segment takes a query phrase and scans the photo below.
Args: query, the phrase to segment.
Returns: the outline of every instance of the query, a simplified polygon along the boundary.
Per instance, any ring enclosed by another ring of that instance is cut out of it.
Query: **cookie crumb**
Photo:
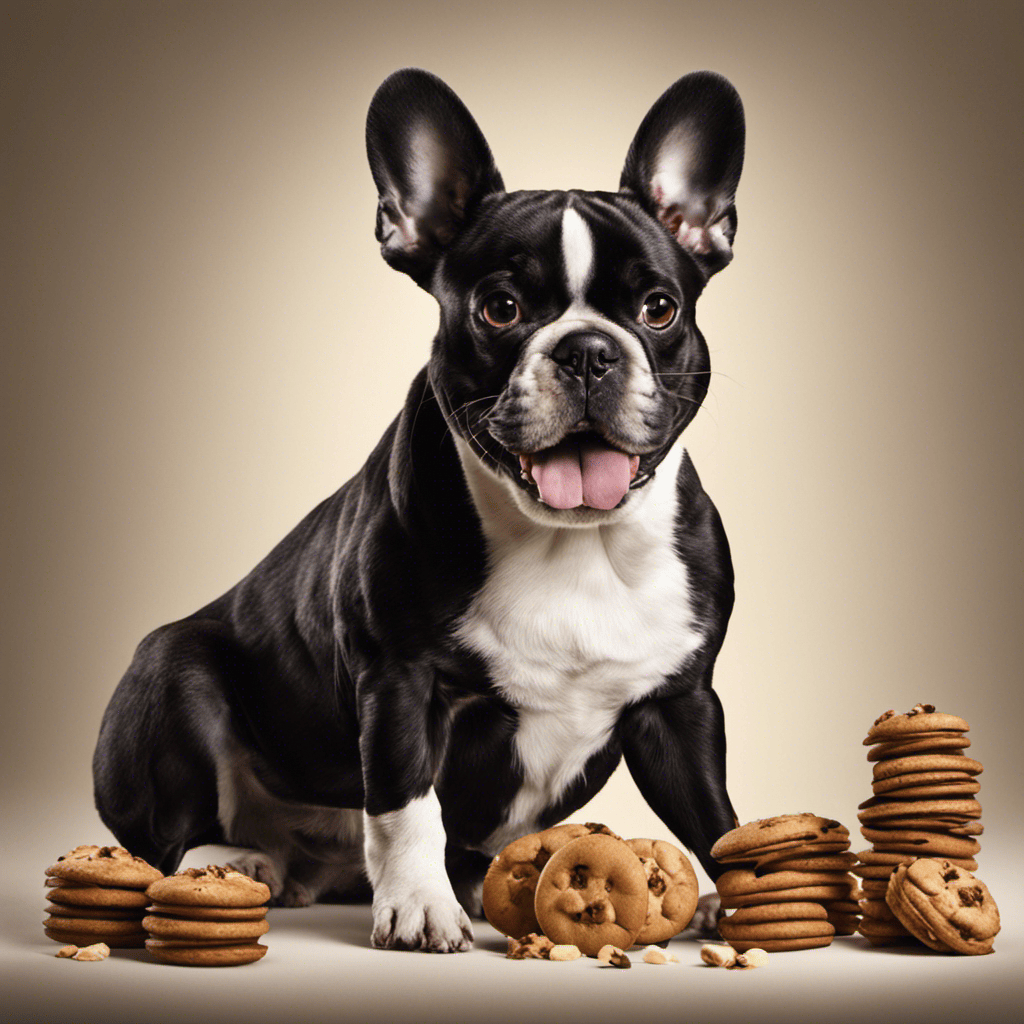
[[[578,959],[583,955],[580,950],[575,944],[559,944],[552,946],[548,954],[548,959],[555,961],[570,961]]]
[[[644,950],[643,959],[645,963],[661,965],[671,963],[679,963],[678,958],[656,946],[650,945]]]
[[[713,967],[732,967],[736,961],[736,952],[734,948],[728,945],[712,944],[705,944],[700,951],[701,959],[706,964]]]
[[[88,961],[95,962],[105,960],[110,954],[110,947],[105,943],[100,942],[81,948],[74,954],[73,959],[81,961]]]
[[[60,948],[55,955],[57,958],[72,958],[78,953],[78,945],[65,945]]]

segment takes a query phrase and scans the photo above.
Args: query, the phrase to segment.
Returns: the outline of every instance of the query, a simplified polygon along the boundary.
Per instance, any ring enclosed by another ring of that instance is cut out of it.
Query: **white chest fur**
[[[690,607],[687,571],[672,545],[676,498],[675,479],[683,447],[677,444],[648,486],[631,498],[628,515],[606,525],[558,529],[530,521],[507,493],[512,484],[496,476],[463,447],[460,452],[470,489],[480,513],[489,553],[488,579],[458,627],[461,640],[485,657],[498,690],[519,712],[519,726],[514,743],[525,780],[510,809],[506,825],[488,843],[497,849],[516,836],[580,774],[588,758],[606,743],[622,707],[648,694],[692,655],[703,639]]]

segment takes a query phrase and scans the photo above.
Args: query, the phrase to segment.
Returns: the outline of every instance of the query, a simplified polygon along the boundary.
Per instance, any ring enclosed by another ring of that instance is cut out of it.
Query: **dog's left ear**
[[[734,199],[743,163],[745,132],[743,109],[738,93],[726,79],[710,71],[689,73],[670,87],[651,108],[640,126],[627,155],[620,182],[620,190],[635,196],[649,213],[660,221],[709,277],[731,261],[737,220]]]
[[[405,69],[390,75],[376,91],[367,114],[366,137],[368,158],[379,196],[375,236],[380,241],[383,258],[393,267],[408,274],[425,288],[439,257],[483,197],[504,187],[486,140],[466,107],[451,89],[437,77],[420,69]]]

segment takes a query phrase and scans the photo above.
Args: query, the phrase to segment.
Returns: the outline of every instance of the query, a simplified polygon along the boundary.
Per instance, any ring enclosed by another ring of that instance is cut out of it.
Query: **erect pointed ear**
[[[650,214],[660,221],[709,276],[725,266],[732,258],[732,245],[737,222],[734,198],[743,163],[745,128],[743,109],[738,93],[726,79],[712,72],[702,71],[683,76],[662,95],[644,118],[629,149],[620,181],[620,190],[633,194]]]
[[[376,231],[384,259],[425,287],[441,252],[456,236],[473,209],[486,194],[503,190],[503,183],[483,134],[462,102],[449,87],[436,76],[418,69],[403,69],[389,76],[375,93],[367,115],[366,136],[368,158],[379,195]]]

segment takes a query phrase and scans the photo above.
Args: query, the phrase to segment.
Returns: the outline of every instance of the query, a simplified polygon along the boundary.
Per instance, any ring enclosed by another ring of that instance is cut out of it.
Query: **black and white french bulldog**
[[[106,710],[94,759],[95,796],[103,820],[124,846],[170,873],[190,847],[214,841],[247,847],[235,865],[267,882],[279,903],[304,905],[324,894],[373,886],[373,946],[446,951],[467,949],[485,867],[509,841],[565,819],[599,791],[623,756],[645,800],[713,878],[719,873],[709,847],[736,823],[726,790],[723,716],[711,677],[733,602],[733,576],[726,534],[679,438],[708,391],[709,355],[694,308],[706,281],[731,260],[744,141],[743,106],[729,82],[707,71],[683,76],[650,109],[628,150],[618,192],[506,191],[487,143],[465,106],[442,81],[420,70],[402,70],[383,82],[369,108],[366,145],[379,196],[376,232],[385,259],[438,299],[441,320],[428,363],[412,383],[406,404],[356,476],[311,512],[241,583],[196,613],[146,636]]]

